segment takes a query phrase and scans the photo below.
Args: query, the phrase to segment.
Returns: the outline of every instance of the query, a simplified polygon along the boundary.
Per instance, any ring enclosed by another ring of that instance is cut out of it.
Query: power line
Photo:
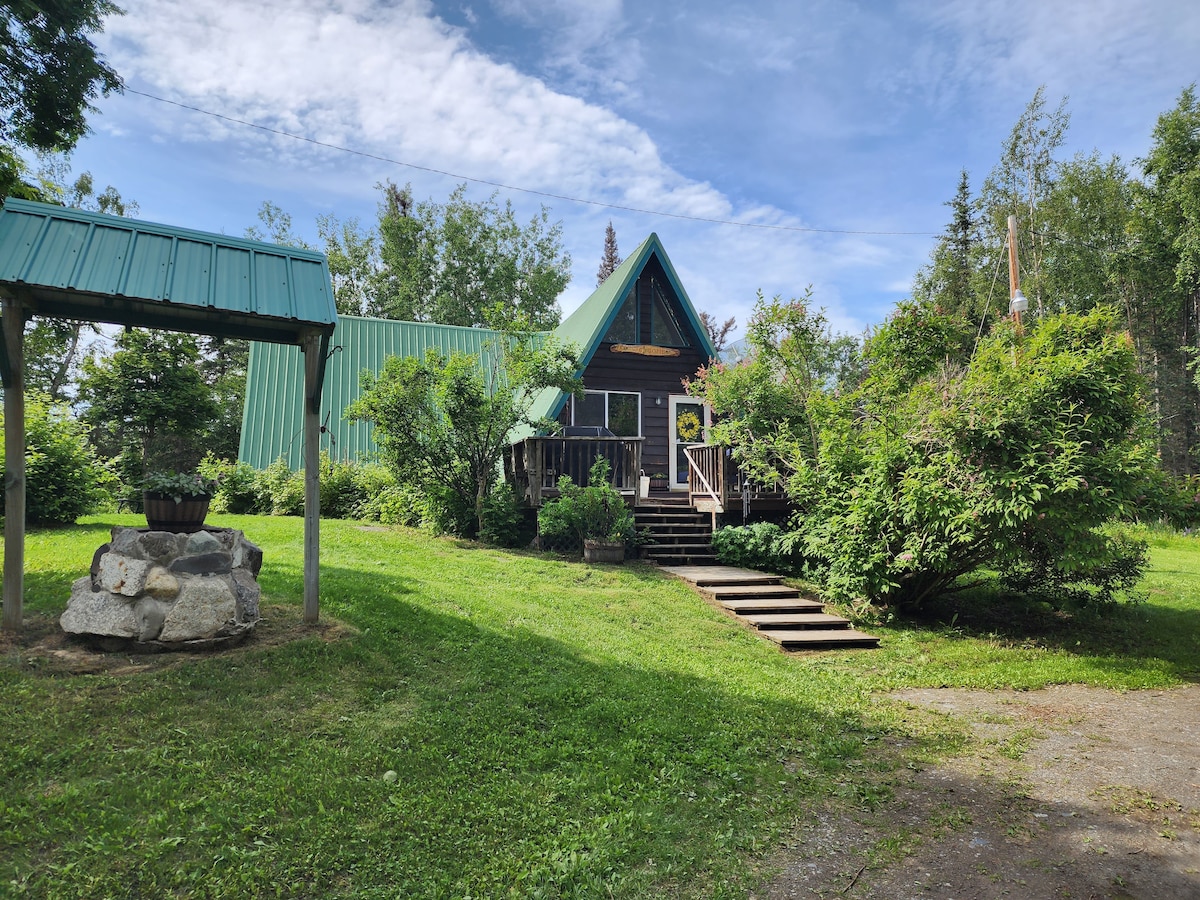
[[[487,180],[408,162],[326,142],[215,112],[127,87],[126,92],[224,121],[325,148],[377,161],[509,191],[519,192],[555,200],[619,211],[725,226],[811,233],[853,235],[941,237],[937,232],[831,229],[736,221],[646,209],[569,196]]]

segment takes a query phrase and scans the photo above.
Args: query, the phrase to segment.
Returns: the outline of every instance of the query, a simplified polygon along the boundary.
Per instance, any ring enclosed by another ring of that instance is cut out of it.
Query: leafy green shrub
[[[1000,580],[1006,587],[1059,608],[1070,605],[1080,607],[1109,607],[1123,599],[1133,602],[1143,599],[1133,592],[1148,563],[1148,542],[1117,528],[1098,529],[1092,539],[1095,543],[1094,562],[1083,572],[1065,571],[1057,562],[1066,551],[1057,541],[1049,540],[1035,544],[1027,557],[1003,573]]]
[[[468,499],[449,485],[435,484],[427,484],[424,488],[419,504],[421,511],[421,526],[437,534],[446,534],[467,537],[476,537],[478,523],[474,506]]]
[[[536,527],[531,517],[529,507],[523,503],[512,484],[505,482],[495,488],[485,501],[480,531],[480,539],[488,543],[510,548],[525,547],[534,539]]]
[[[393,475],[381,464],[374,462],[360,462],[353,466],[353,475],[359,499],[358,506],[352,513],[353,517],[365,520],[380,521],[380,508],[384,495],[396,488],[396,481]]]
[[[96,511],[103,502],[111,497],[111,490],[118,482],[97,458],[88,441],[86,426],[71,416],[65,406],[40,395],[28,395],[26,399],[26,521],[32,524],[61,525],[73,523],[79,516]],[[2,465],[4,448],[0,445],[0,463]],[[3,508],[4,498],[0,492],[0,512]]]
[[[752,324],[747,333],[757,343],[743,367],[758,370],[757,379],[789,390],[750,419],[729,388],[728,371],[709,366],[689,390],[710,398],[723,418],[717,438],[744,438],[733,443],[750,471],[783,474],[796,514],[792,522],[797,547],[819,566],[823,591],[835,601],[865,597],[880,605],[913,608],[978,582],[981,570],[993,570],[1013,584],[1047,586],[1047,599],[1054,604],[1109,603],[1130,586],[1144,565],[1145,553],[1102,527],[1110,520],[1128,520],[1155,503],[1161,479],[1149,413],[1132,343],[1115,309],[1099,308],[1085,315],[1046,315],[1022,333],[1011,323],[1001,323],[980,343],[966,368],[938,362],[947,336],[936,314],[907,308],[875,332],[864,347],[867,377],[851,391],[836,390],[812,360],[829,356],[828,339],[801,304],[755,310],[772,328]]]
[[[714,531],[712,545],[721,564],[757,569],[777,574],[788,575],[808,574],[803,557],[795,551],[795,533],[786,531],[777,524],[770,522],[758,522],[743,526],[727,526]]]
[[[560,477],[558,484],[560,496],[542,506],[538,514],[538,532],[545,542],[558,547],[579,545],[588,539],[631,542],[636,539],[635,517],[621,495],[610,483],[610,462],[602,457],[597,457],[589,472],[589,486],[579,487],[567,476]]]
[[[257,488],[264,501],[264,511],[274,515],[303,515],[305,499],[304,473],[300,471],[292,471],[283,457],[279,457],[260,473],[257,482]]]
[[[269,508],[260,489],[260,473],[247,463],[218,459],[210,454],[201,461],[197,469],[202,475],[219,480],[219,487],[213,499],[211,508],[213,512],[236,514],[256,514],[269,512]]]
[[[342,460],[334,461],[327,451],[322,451],[320,461],[320,496],[321,516],[325,518],[338,518],[343,519],[356,518],[366,497],[358,476],[359,466],[351,462]]]

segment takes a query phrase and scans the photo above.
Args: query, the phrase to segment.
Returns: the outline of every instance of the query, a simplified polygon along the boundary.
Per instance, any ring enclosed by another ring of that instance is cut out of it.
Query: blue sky
[[[733,227],[501,191],[527,219],[543,202],[562,223],[575,275],[561,302],[569,313],[594,287],[606,223],[611,219],[624,253],[652,231],[659,233],[696,307],[744,323],[757,290],[798,297],[809,284],[835,327],[856,332],[883,319],[907,289],[949,216],[945,206],[964,167],[976,188],[1000,155],[1000,145],[1039,85],[1045,85],[1050,107],[1066,96],[1072,117],[1066,151],[1117,154],[1129,164],[1146,152],[1155,121],[1200,74],[1200,4],[1176,0],[967,0],[884,2],[585,0],[341,0],[124,0],[125,16],[109,20],[97,42],[131,89],[418,167],[412,168],[330,150],[239,126],[130,93],[102,100],[72,164],[139,202],[141,218],[241,235],[266,199],[289,211],[299,234],[315,242],[317,214],[374,221],[380,181],[411,182],[416,197],[443,200],[460,179],[426,169],[607,204],[784,228]],[[493,189],[473,184],[470,196],[485,198]]]

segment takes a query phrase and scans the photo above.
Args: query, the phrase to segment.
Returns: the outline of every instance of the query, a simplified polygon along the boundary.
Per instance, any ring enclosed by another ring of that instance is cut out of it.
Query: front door
[[[671,490],[687,491],[688,482],[688,464],[684,448],[705,443],[707,436],[708,416],[704,403],[686,395],[670,395],[669,400],[669,474]]]

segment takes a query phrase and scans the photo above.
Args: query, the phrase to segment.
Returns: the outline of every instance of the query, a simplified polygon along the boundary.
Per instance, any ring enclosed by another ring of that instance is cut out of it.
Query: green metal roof
[[[271,341],[294,341],[306,333],[333,331],[337,318],[327,260],[321,253],[11,198],[0,209],[0,286],[37,314]]]
[[[342,419],[345,408],[360,395],[359,380],[362,370],[380,371],[387,356],[423,356],[430,347],[449,355],[455,352],[480,356],[486,364],[490,356],[487,344],[500,336],[500,332],[485,329],[345,316],[341,317],[331,339],[320,415],[322,423],[321,446],[336,459],[361,459],[376,452],[372,424],[348,422]],[[300,467],[302,456],[302,414],[303,356],[298,347],[252,343],[248,367],[246,397],[238,458],[261,470],[281,456],[294,468]]]
[[[652,256],[657,256],[670,284],[679,298],[688,321],[699,340],[701,352],[714,359],[717,353],[656,233],[651,233],[622,263],[552,334],[563,342],[572,341],[582,349],[578,373],[582,373],[596,352],[618,313],[624,299]],[[557,415],[566,399],[566,393],[548,388],[538,396],[531,411],[531,418],[552,418]]]

